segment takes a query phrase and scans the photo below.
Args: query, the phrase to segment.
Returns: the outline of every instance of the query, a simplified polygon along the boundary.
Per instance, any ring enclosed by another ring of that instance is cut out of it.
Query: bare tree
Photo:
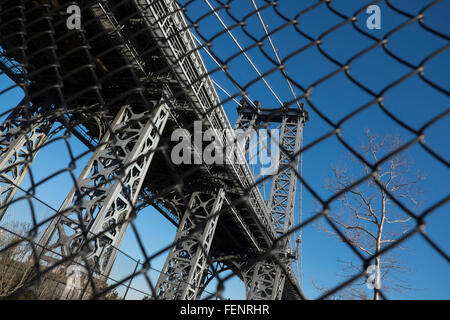
[[[29,258],[30,252],[30,247],[24,242],[22,237],[28,232],[30,225],[26,223],[21,223],[17,222],[4,226],[0,231],[0,298],[11,296],[25,285],[28,277],[33,270],[33,265]]]
[[[383,186],[388,192],[411,208],[416,208],[422,205],[420,199],[422,195],[420,184],[426,177],[419,172],[412,172],[412,161],[403,153],[397,153],[382,164],[377,172],[371,178],[351,189],[349,188],[358,178],[372,173],[372,169],[359,160],[351,156],[347,166],[332,165],[332,177],[326,181],[326,186],[329,191],[336,193],[346,190],[338,200],[336,210],[332,210],[329,217],[342,231],[347,239],[342,239],[332,228],[321,225],[320,228],[336,239],[349,242],[366,256],[374,257],[374,269],[378,274],[383,290],[387,292],[392,291],[403,293],[413,289],[399,275],[409,270],[400,259],[399,255],[393,251],[380,255],[379,254],[384,247],[392,243],[413,226],[413,221],[404,211],[394,204],[386,192],[376,182]],[[402,143],[399,137],[388,134],[381,136],[372,133],[366,128],[366,141],[361,145],[361,150],[369,161],[376,163],[383,157],[397,149]],[[337,298],[356,299],[371,299],[364,286],[367,279],[363,279],[353,283],[342,291]],[[362,272],[362,267],[354,261],[339,260],[343,272],[340,276],[347,277]],[[379,292],[375,286],[373,290],[372,299],[379,300]],[[401,250],[406,248],[398,246]]]
[[[0,299],[4,298],[13,299],[41,299],[45,300],[62,299],[89,299],[93,293],[92,285],[85,279],[80,280],[80,288],[73,287],[73,282],[74,278],[67,274],[67,266],[58,267],[41,274],[38,281],[30,282],[38,274],[32,253],[32,249],[30,243],[25,239],[31,228],[31,224],[24,222],[13,222],[0,227]],[[109,300],[116,300],[120,298],[115,290],[106,294],[102,299]],[[96,280],[96,284],[97,288],[103,289],[107,286],[104,280]],[[34,246],[38,245],[33,241]]]

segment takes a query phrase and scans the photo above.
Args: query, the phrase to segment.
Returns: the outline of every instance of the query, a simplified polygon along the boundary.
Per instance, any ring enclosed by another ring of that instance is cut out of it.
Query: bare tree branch
[[[388,196],[385,190],[398,199],[405,199],[416,208],[422,204],[419,198],[422,194],[420,184],[427,176],[417,172],[411,173],[412,162],[402,153],[397,153],[377,168],[377,173],[364,183],[352,189],[348,189],[356,180],[353,175],[353,167],[332,165],[332,178],[326,181],[326,188],[334,193],[345,191],[338,199],[338,209],[331,212],[329,216],[335,224],[343,229],[344,239],[338,234],[326,227],[321,230],[341,241],[350,243],[363,252],[374,258],[375,264],[380,270],[383,281],[383,290],[391,290],[399,293],[412,289],[403,279],[395,277],[394,273],[402,273],[408,270],[391,251],[380,256],[379,252],[386,246],[396,242],[401,235],[412,227],[409,222],[413,219],[409,216],[403,217],[404,213],[398,210]],[[372,134],[367,128],[365,143],[360,147],[364,154],[376,163],[384,156],[401,147],[402,142],[399,136]],[[336,297],[352,299],[370,299],[365,287],[365,281],[356,281],[342,291]],[[362,272],[361,267],[354,265],[352,261],[341,262],[345,277],[350,277],[357,273]],[[354,157],[350,156],[355,169],[360,165],[367,176],[372,173],[372,168],[361,162]],[[378,290],[373,290],[373,299],[378,299]],[[380,188],[378,184],[382,185],[384,189]]]

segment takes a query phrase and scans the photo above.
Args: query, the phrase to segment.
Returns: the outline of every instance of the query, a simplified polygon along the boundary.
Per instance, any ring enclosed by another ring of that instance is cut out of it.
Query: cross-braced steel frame
[[[219,191],[211,193],[199,192],[194,192],[191,197],[177,232],[174,244],[170,251],[159,279],[156,288],[156,298],[160,299],[179,300],[193,300],[199,298],[204,288],[203,284],[209,264],[207,259],[212,242],[219,217],[219,213],[224,199],[224,192],[221,188]]]
[[[290,110],[286,104],[279,110],[270,110],[258,108],[254,109],[248,105],[238,108],[239,116],[235,128],[245,130],[253,130],[261,122],[281,122],[281,132],[277,143],[280,147],[278,162],[279,172],[273,177],[268,205],[272,218],[272,222],[279,237],[283,236],[294,224],[294,212],[297,178],[294,172],[298,169],[299,161],[298,152],[301,146],[303,127],[307,118],[305,110]],[[273,253],[278,260],[271,258],[261,261],[250,267],[244,276],[247,287],[248,285],[247,300],[268,300],[281,299],[286,275],[278,264],[279,259],[290,269],[290,258],[292,258],[290,237],[285,237],[278,245],[277,249]],[[245,145],[246,152],[248,147]]]
[[[168,117],[168,111],[166,105],[154,100],[155,109],[151,111],[137,112],[131,105],[123,106],[112,123],[110,130],[105,135],[78,179],[75,185],[67,196],[58,213],[49,226],[40,240],[40,245],[45,249],[40,252],[42,260],[47,260],[54,263],[55,259],[67,258],[82,253],[75,259],[81,264],[83,259],[88,262],[87,267],[100,275],[107,276],[111,269],[117,253],[116,249],[120,246],[138,198],[139,193],[156,149]],[[52,254],[57,251],[58,255]]]
[[[30,107],[25,98],[19,104],[8,116],[4,122],[0,127],[0,220],[2,219],[19,188],[26,176],[29,167],[33,161],[42,145],[48,140],[49,133],[55,121],[45,116],[46,111],[50,106],[45,104],[37,106]]]

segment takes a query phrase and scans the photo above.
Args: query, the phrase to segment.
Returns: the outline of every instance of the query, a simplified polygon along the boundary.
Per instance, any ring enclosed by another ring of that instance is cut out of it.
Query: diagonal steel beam
[[[1,221],[14,197],[27,174],[29,168],[36,156],[41,146],[48,140],[50,131],[55,121],[55,120],[43,116],[43,111],[49,107],[47,105],[30,107],[25,97],[10,114],[0,127],[0,221]]]
[[[83,259],[87,261],[91,270],[101,279],[109,275],[129,222],[130,215],[138,200],[139,193],[168,118],[169,113],[166,104],[153,101],[154,109],[151,113],[139,111],[130,106],[123,106],[111,125],[111,130],[106,133],[72,189],[40,240],[40,244],[44,249],[39,252],[42,261],[53,262],[75,255],[75,263],[81,263]]]
[[[211,247],[219,215],[217,214],[221,208],[224,198],[224,192],[221,188],[218,192],[212,194],[200,192],[194,192],[191,197],[188,206],[178,229],[173,246],[170,251],[159,279],[156,288],[156,296],[159,299],[176,300],[194,300],[198,298],[199,294],[203,288],[203,282],[208,265],[207,262],[207,256]]]
[[[294,210],[297,178],[294,171],[298,168],[299,160],[299,155],[294,156],[299,150],[301,145],[303,128],[306,118],[304,113],[299,112],[296,117],[288,116],[287,112],[283,117],[279,143],[282,150],[279,154],[279,168],[287,168],[273,176],[269,201],[269,206],[274,226],[278,236],[284,235],[288,230],[292,228],[294,221]],[[249,287],[247,299],[252,300],[268,300],[281,299],[286,278],[286,276],[276,262],[272,258],[259,262],[247,272],[247,284]],[[291,256],[291,250],[290,237],[286,237],[279,245],[275,252],[290,270],[290,261],[287,257]]]

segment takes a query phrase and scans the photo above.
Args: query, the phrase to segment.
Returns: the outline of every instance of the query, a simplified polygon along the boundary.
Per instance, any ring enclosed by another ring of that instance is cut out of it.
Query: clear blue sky
[[[417,289],[408,295],[388,294],[389,298],[450,299],[450,266],[418,235],[408,241],[409,250],[401,253],[402,259],[413,272],[401,276]],[[312,224],[303,229],[303,257],[304,291],[308,298],[316,298],[320,293],[312,286],[313,281],[332,288],[341,281],[338,259],[348,258],[353,255],[348,248],[318,231]],[[385,94],[385,106],[395,115],[416,129],[449,107],[448,97],[424,83],[418,76],[413,76]],[[315,86],[310,99],[320,111],[335,122],[371,100],[371,96],[352,83],[342,72]],[[368,88],[377,93],[390,83],[400,78],[411,70],[387,55],[380,47],[351,62],[351,74]],[[325,180],[331,173],[331,164],[343,161],[347,150],[335,137],[330,137],[303,154],[303,174],[305,179],[323,199],[330,197],[330,192],[325,189]],[[426,31],[415,22],[391,36],[388,45],[390,50],[416,66],[425,57],[448,42]],[[365,128],[381,134],[389,132],[399,134],[405,141],[415,137],[383,113],[376,104],[342,125],[342,138],[356,148],[361,144]],[[430,175],[424,185],[424,209],[448,195],[450,177],[447,168],[417,145],[406,151],[414,161],[414,168],[419,168]],[[339,68],[319,53],[316,47],[311,47],[288,60],[286,67],[288,75],[305,88]],[[139,213],[136,224],[148,254],[154,253],[174,240],[175,228],[154,210],[148,208]],[[323,37],[323,50],[343,64],[352,56],[374,43],[357,32],[348,24]],[[32,168],[34,180],[38,181],[68,166],[69,158],[65,144],[60,139],[47,147],[38,156]],[[323,4],[299,18],[299,28],[314,38],[342,21]],[[450,223],[448,203],[427,218],[427,232],[448,254],[450,247]],[[64,173],[41,185],[35,194],[56,208],[60,206],[71,186],[69,174]],[[449,136],[450,120],[447,116],[427,130],[426,144],[446,159],[450,159]],[[426,63],[425,75],[446,90],[450,90],[450,49]],[[309,42],[290,26],[274,34],[272,37],[281,59]],[[364,26],[368,15],[363,12],[358,17],[357,25],[379,39],[407,19],[381,3],[381,30],[370,31]],[[429,26],[447,34],[450,30],[450,1],[443,1],[426,12],[424,21]],[[310,118],[304,130],[304,146],[333,129],[306,103]],[[230,73],[243,87],[258,76],[243,57],[239,56],[228,63]],[[280,106],[261,80],[247,88],[250,98],[260,101],[266,109]],[[239,50],[228,35],[224,34],[214,40],[212,49],[223,61]],[[279,10],[291,20],[300,11],[316,2],[311,0],[279,0]],[[267,76],[267,80],[283,101],[293,99],[281,74],[277,72]],[[134,270],[135,263],[120,254],[110,277],[121,279]],[[199,32],[208,39],[222,29],[214,16],[199,20]],[[29,207],[23,201],[10,207],[4,222],[29,218]],[[346,15],[351,15],[362,6],[363,1],[357,0],[332,1],[332,6]],[[391,3],[414,15],[430,1],[418,0],[398,0]],[[143,259],[133,233],[128,232],[121,248],[131,256]],[[224,296],[234,298],[244,298],[243,284],[234,278],[226,283]],[[240,20],[253,10],[251,1],[234,1],[231,5],[231,13]],[[263,73],[274,68],[257,47],[247,52]],[[21,93],[17,90],[1,93],[2,113],[11,108],[21,99]],[[303,187],[303,219],[311,216],[316,210],[313,196]],[[261,13],[270,31],[284,23],[270,7]],[[188,15],[195,21],[207,11],[205,3],[199,0],[188,6]],[[258,39],[265,35],[255,15],[246,21],[248,31]],[[237,90],[221,72],[215,72],[212,78],[233,95]],[[239,27],[231,30],[244,48],[253,42]],[[223,104],[232,125],[237,119],[235,102]],[[141,277],[134,280],[133,286],[145,292],[151,292]],[[72,137],[69,142],[77,155],[86,148]],[[51,211],[36,203],[36,211],[39,218],[47,217]],[[152,267],[161,270],[166,256],[162,255],[152,262]],[[8,87],[11,82],[2,75],[0,79],[0,91]],[[210,70],[217,67],[208,56],[204,55],[205,64]],[[234,21],[223,11],[219,12],[226,24],[231,25]],[[77,163],[76,173],[80,173],[87,160],[87,156]],[[130,290],[129,298],[141,298],[142,294]],[[273,58],[271,48],[266,40],[264,50]],[[159,273],[151,271],[151,279],[156,282]],[[297,194],[296,223],[300,220]],[[299,88],[295,88],[297,96],[303,94]],[[217,90],[223,100],[227,96]],[[264,0],[257,0],[258,5],[263,5]],[[23,186],[30,185],[27,179]]]

